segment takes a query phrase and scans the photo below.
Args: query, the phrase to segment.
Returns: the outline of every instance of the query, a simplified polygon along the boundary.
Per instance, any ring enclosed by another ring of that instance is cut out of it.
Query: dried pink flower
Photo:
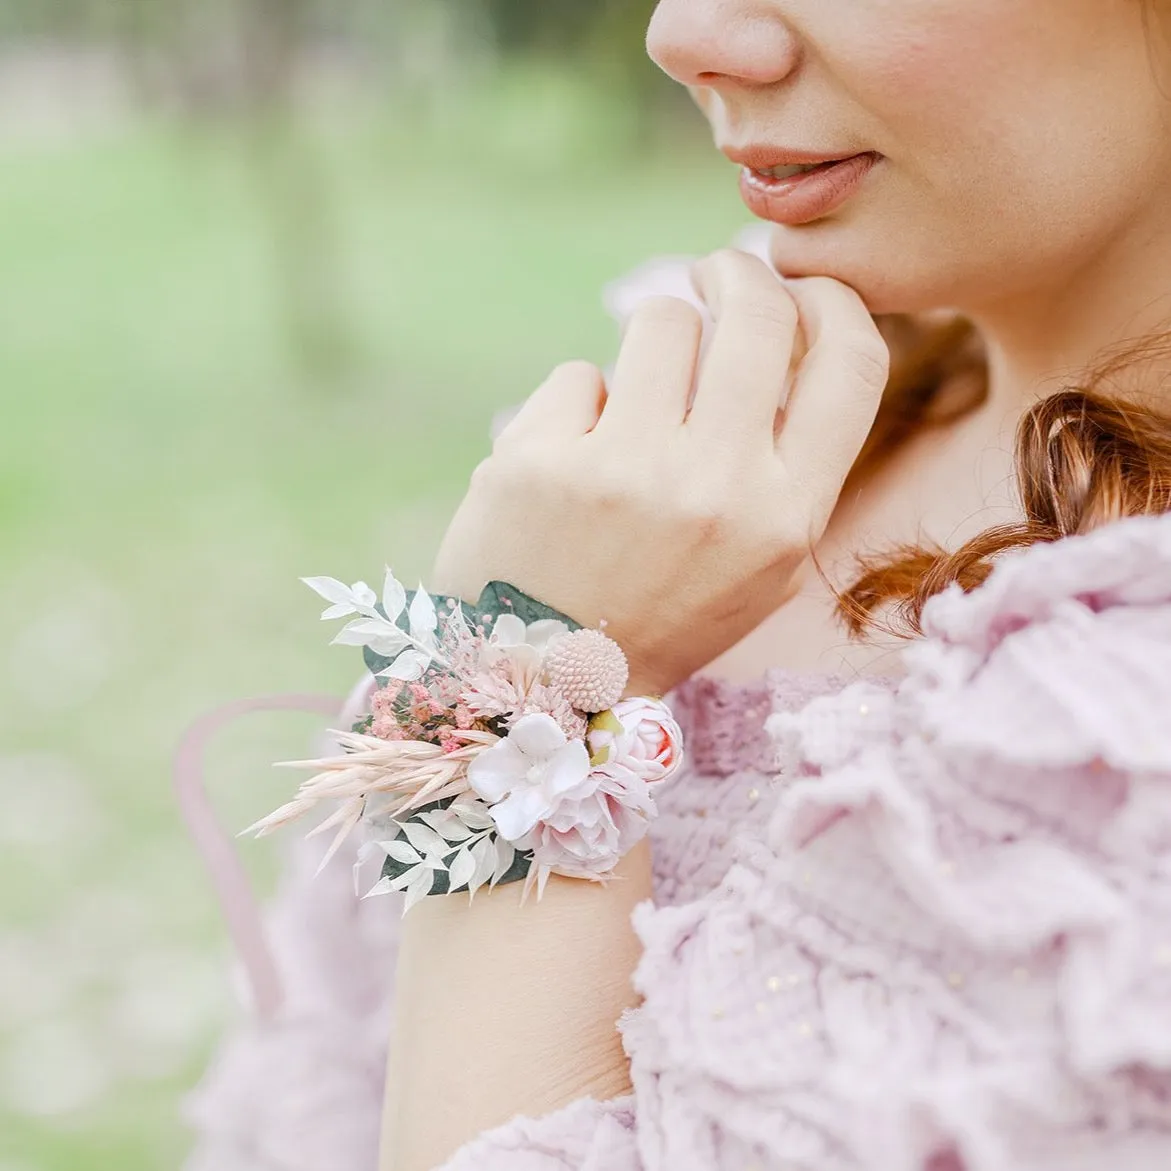
[[[399,741],[406,738],[396,719],[391,715],[377,715],[373,721],[370,730],[370,734],[380,739],[388,741]]]
[[[570,703],[563,694],[548,686],[538,683],[531,688],[521,709],[509,720],[510,726],[525,715],[541,713],[551,716],[570,740],[585,739],[588,729],[588,722]]]
[[[526,697],[525,693],[519,690],[511,680],[489,671],[480,671],[470,679],[461,696],[464,705],[476,718],[491,719],[505,717],[523,707]]]

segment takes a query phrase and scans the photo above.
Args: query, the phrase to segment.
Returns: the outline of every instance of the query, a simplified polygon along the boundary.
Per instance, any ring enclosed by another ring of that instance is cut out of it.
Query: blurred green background
[[[169,758],[184,727],[203,711],[240,696],[289,691],[344,692],[360,668],[354,653],[331,647],[300,574],[377,579],[385,560],[407,581],[424,574],[470,468],[485,452],[492,413],[526,396],[559,360],[612,358],[615,332],[598,301],[603,284],[654,253],[703,251],[726,243],[746,219],[730,167],[712,152],[697,114],[642,56],[650,0],[60,0],[0,0],[0,952],[0,1171],[178,1168],[189,1143],[177,1107],[236,1013],[225,930],[171,798]],[[304,752],[312,716],[253,716],[219,738],[209,760],[223,818],[240,827],[273,806],[289,781],[268,763]],[[267,843],[242,845],[260,889],[271,889],[277,856]]]

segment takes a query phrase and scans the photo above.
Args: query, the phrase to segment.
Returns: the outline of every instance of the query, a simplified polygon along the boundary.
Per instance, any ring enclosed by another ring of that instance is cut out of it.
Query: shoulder
[[[918,740],[936,753],[976,754],[991,760],[1040,767],[1066,767],[1093,763],[1131,770],[1171,770],[1171,723],[1165,718],[1171,690],[1171,515],[1125,519],[1087,534],[1024,550],[1002,559],[984,586],[966,594],[956,586],[930,601],[924,612],[924,637],[904,651],[906,677],[892,693],[862,683],[800,712],[775,715],[769,728],[784,760],[810,758],[818,767],[838,763],[878,736]]]
[[[1002,563],[982,588],[966,596],[956,589],[934,599],[925,614],[925,639],[908,654],[909,694],[927,732],[954,749],[985,752],[1040,766],[1067,766],[1096,761],[1122,769],[1171,769],[1171,726],[1165,717],[1171,689],[1171,515],[1125,519],[1085,535],[1027,549]]]

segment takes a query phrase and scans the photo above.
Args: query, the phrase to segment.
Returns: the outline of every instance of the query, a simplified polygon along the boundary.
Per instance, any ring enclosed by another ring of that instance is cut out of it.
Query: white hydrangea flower
[[[477,756],[468,767],[468,782],[479,797],[492,807],[490,812],[500,835],[508,841],[516,842],[530,832],[539,821],[551,818],[564,798],[585,798],[598,782],[592,778],[588,749],[581,740],[570,740],[552,717],[542,713],[527,716],[518,721],[506,738]]]

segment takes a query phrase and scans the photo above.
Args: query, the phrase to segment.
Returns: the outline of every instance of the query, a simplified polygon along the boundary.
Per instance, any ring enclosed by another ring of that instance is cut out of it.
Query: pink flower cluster
[[[587,731],[587,717],[575,707],[563,689],[551,683],[546,671],[546,652],[551,642],[569,634],[566,624],[556,621],[543,621],[527,625],[511,614],[497,617],[489,633],[485,626],[471,628],[450,608],[442,620],[441,654],[447,666],[428,668],[420,682],[403,683],[393,680],[374,695],[368,733],[383,740],[420,740],[440,744],[452,751],[463,743],[455,733],[473,728],[504,734],[526,715],[543,714],[553,719],[569,739],[583,740]]]
[[[438,744],[450,752],[463,748],[464,742],[456,733],[477,727],[477,717],[462,703],[451,704],[443,694],[442,678],[426,682],[403,683],[396,681],[374,693],[371,699],[371,715],[369,734],[387,741],[421,741]]]
[[[605,759],[592,758],[586,741],[569,739],[550,716],[538,714],[521,718],[503,741],[479,755],[469,768],[468,779],[475,793],[488,804],[499,834],[519,848],[533,851],[533,868],[539,877],[553,873],[596,880],[612,871],[617,863],[645,834],[655,810],[653,788],[670,777],[682,762],[682,734],[666,706],[655,699],[624,700],[620,718],[615,707],[599,725],[598,737],[604,741]]]

